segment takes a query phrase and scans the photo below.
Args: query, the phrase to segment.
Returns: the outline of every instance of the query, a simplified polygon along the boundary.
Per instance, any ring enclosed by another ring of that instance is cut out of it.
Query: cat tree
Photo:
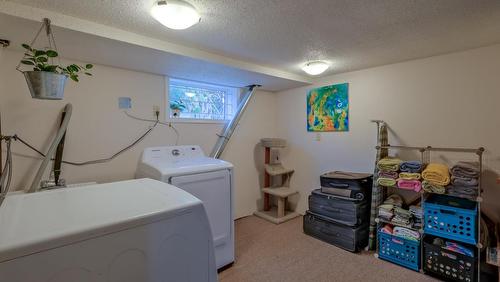
[[[261,138],[261,144],[265,149],[264,180],[264,185],[261,190],[263,193],[264,198],[263,205],[263,210],[253,213],[257,216],[277,224],[287,221],[300,215],[293,211],[289,210],[289,206],[287,203],[288,197],[299,193],[298,191],[290,188],[290,179],[294,171],[295,170],[286,168],[282,164],[279,157],[279,148],[283,148],[286,147],[286,142],[284,139],[274,138]],[[272,204],[273,196],[276,201],[277,205],[275,206]]]

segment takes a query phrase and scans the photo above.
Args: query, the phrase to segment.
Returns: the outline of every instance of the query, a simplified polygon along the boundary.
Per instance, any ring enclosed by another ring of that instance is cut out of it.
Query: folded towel
[[[451,186],[447,186],[447,190],[446,194],[452,196],[468,199],[474,201],[475,201],[478,195],[478,188],[476,187],[471,187],[455,185],[449,185]]]
[[[459,177],[463,177],[478,178],[480,175],[479,163],[477,162],[473,162],[461,161],[454,165],[451,169],[451,173],[455,176]]]
[[[388,157],[382,159],[378,162],[377,167],[382,171],[393,171],[397,172],[399,170],[399,166],[402,161],[400,159]]]
[[[419,173],[412,173],[406,172],[402,172],[398,174],[400,179],[411,180],[419,180],[421,178],[421,174]]]
[[[420,218],[419,219],[423,218],[423,211],[422,207],[413,205],[412,204],[409,208],[410,213],[416,218]]]
[[[380,230],[381,232],[392,235],[393,231],[393,229],[391,225],[387,224],[383,226]]]
[[[401,207],[395,207],[394,210],[394,214],[399,216],[402,217],[407,218],[411,218],[411,216],[412,216],[410,211]]]
[[[470,177],[460,177],[452,175],[451,179],[451,183],[454,185],[465,186],[473,187],[477,187],[479,185],[479,181],[478,178]]]
[[[378,177],[383,178],[389,178],[396,179],[400,176],[399,175],[397,172],[393,171],[379,171],[378,176]]]
[[[422,185],[420,181],[418,180],[413,180],[399,179],[397,182],[397,184],[398,188],[406,190],[412,190],[416,192],[420,192],[422,188]]]
[[[396,226],[398,227],[394,227],[393,231],[393,235],[404,238],[405,239],[416,241],[418,241],[420,237],[420,233],[417,231],[402,227]]]
[[[387,178],[379,177],[377,180],[378,185],[382,186],[391,187],[396,185],[396,179],[391,178]]]
[[[411,228],[413,224],[411,218],[407,218],[396,215],[391,219],[391,223],[397,225],[406,227]]]
[[[448,185],[450,182],[450,177],[448,168],[446,165],[438,163],[430,163],[422,173],[422,178],[433,184],[437,185],[444,186]]]
[[[419,161],[405,161],[400,164],[400,171],[404,172],[415,173],[419,173],[422,169],[422,163]]]
[[[389,221],[393,218],[394,215],[392,209],[388,210],[384,208],[380,208],[379,206],[378,213],[378,217],[386,220]]]
[[[425,179],[422,183],[422,189],[427,192],[432,193],[440,194],[444,194],[445,192],[446,191],[444,186],[434,184],[426,180]]]

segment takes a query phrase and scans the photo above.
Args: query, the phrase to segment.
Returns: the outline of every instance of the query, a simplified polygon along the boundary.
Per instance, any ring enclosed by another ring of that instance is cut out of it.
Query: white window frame
[[[210,119],[183,118],[181,117],[175,118],[171,117],[170,100],[170,81],[173,80],[181,83],[185,82],[185,83],[193,86],[197,86],[210,89],[210,88],[218,90],[223,89],[229,92],[233,92],[232,98],[233,99],[233,105],[235,113],[240,101],[241,95],[241,89],[236,87],[232,87],[224,86],[208,83],[198,82],[184,79],[180,79],[168,77],[165,77],[166,93],[166,100],[164,104],[166,108],[165,116],[167,122],[176,123],[200,123],[207,124],[205,123],[222,124],[226,123],[230,120],[226,119],[222,120]]]

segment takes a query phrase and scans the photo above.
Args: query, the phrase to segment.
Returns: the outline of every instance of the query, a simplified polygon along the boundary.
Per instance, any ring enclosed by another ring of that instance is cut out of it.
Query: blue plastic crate
[[[425,222],[424,231],[425,233],[475,245],[477,241],[477,234],[476,230],[477,220],[477,203],[464,199],[452,197],[444,195],[431,195],[424,203],[424,210]]]
[[[388,234],[379,231],[378,233],[379,249],[378,254],[379,258],[386,260],[405,267],[419,272],[420,266],[420,242],[406,239]]]

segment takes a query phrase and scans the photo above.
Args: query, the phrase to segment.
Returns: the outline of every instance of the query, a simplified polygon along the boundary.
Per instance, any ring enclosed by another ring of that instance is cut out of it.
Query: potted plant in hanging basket
[[[56,48],[54,51],[51,47],[44,49],[36,49],[32,47],[38,36],[44,27],[48,38],[49,46],[56,46],[54,37],[52,33],[49,19],[44,19],[41,27],[31,44],[21,44],[25,51],[24,55],[16,69],[24,74],[32,98],[40,99],[59,100],[63,98],[64,94],[64,88],[68,77],[78,83],[80,73],[91,76],[90,70],[94,66],[91,64],[86,64],[84,67],[76,64],[71,64],[67,66],[62,66],[53,62],[59,55]],[[21,70],[20,65],[31,67],[31,70]]]
[[[172,111],[172,117],[179,117],[181,112],[186,108],[184,104],[180,101],[175,101],[170,103],[170,108]]]
[[[94,66],[91,64],[87,64],[84,66],[73,64],[66,66],[62,66],[49,63],[49,60],[58,57],[58,53],[53,50],[41,50],[35,49],[25,43],[21,46],[26,50],[25,57],[21,60],[21,64],[33,67],[33,69],[29,71],[23,71],[24,75],[33,98],[42,99],[62,99],[64,94],[64,89],[66,81],[68,77],[78,83],[80,71],[87,75],[92,75],[89,71]]]

